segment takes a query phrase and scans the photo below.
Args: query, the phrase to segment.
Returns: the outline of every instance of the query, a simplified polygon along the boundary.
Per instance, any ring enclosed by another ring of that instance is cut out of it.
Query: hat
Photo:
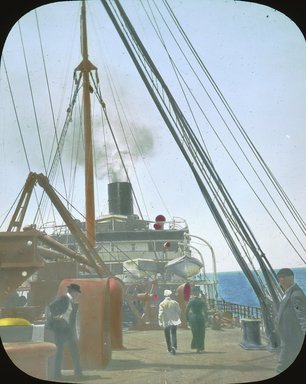
[[[172,292],[172,291],[167,289],[165,290],[164,291],[164,296],[167,297],[171,296]]]
[[[193,286],[192,289],[192,294],[197,295],[199,295],[201,292],[201,290],[199,286]]]
[[[77,284],[72,283],[66,287],[68,288],[68,289],[76,291],[80,293],[81,293],[81,290],[79,285]]]
[[[294,274],[292,270],[288,268],[282,268],[284,269],[280,269],[277,274],[277,277],[285,277],[294,276]]]

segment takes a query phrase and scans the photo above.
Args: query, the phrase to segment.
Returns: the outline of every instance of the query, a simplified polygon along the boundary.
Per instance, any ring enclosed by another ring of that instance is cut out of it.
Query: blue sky
[[[186,2],[177,0],[168,2],[217,85],[262,156],[303,218],[306,211],[305,201],[306,181],[305,167],[306,75],[306,57],[305,40],[300,30],[288,17],[268,7],[245,2],[207,0]],[[145,210],[151,219],[161,212],[169,219],[174,216],[186,218],[192,233],[207,240],[215,249],[218,271],[238,269],[237,263],[227,247],[186,164],[151,100],[100,2],[91,0],[88,7],[89,43],[90,60],[98,67],[103,96],[114,125],[120,125],[110,86],[120,95],[114,101],[121,102],[130,125],[146,142],[145,162],[139,156],[135,164],[139,173],[141,191],[147,201]],[[29,172],[23,149],[23,140],[28,153],[31,171],[44,172],[39,144],[32,100],[33,96],[44,149],[48,154],[54,130],[50,109],[48,89],[42,59],[35,14],[31,12],[22,18],[8,37],[3,53],[10,84],[9,88],[3,62],[0,74],[0,151],[2,162],[0,169],[1,188],[0,195],[1,206],[0,217],[1,222],[21,189]],[[72,84],[72,73],[81,60],[79,48],[79,2],[63,2],[40,7],[37,11],[40,36],[45,57],[48,83],[56,125],[61,126],[69,101]],[[245,183],[221,144],[205,121],[200,119],[200,124],[211,156],[220,176],[274,267],[305,265],[282,237]],[[185,62],[181,58],[179,62],[182,73],[230,152],[278,220],[278,210],[272,205],[223,125],[219,121],[207,98],[199,89]],[[179,91],[165,53],[159,50],[153,30],[145,19],[140,2],[124,2],[131,19],[170,88],[176,95]],[[101,161],[98,169],[97,215],[107,213],[106,179]],[[81,164],[77,170],[80,180],[73,193],[81,211],[84,204],[81,174],[83,169]],[[32,87],[31,94],[19,31],[20,25]],[[101,142],[98,117],[93,123],[97,133],[96,141]],[[10,86],[13,94],[18,120],[12,105]],[[180,95],[179,102],[185,112],[186,105]],[[151,179],[158,184],[161,201]],[[167,28],[163,26],[163,38],[167,39]],[[172,45],[173,55],[179,53]],[[63,193],[60,183],[57,187]],[[129,163],[130,171],[134,167]],[[150,176],[146,172],[149,168]]]

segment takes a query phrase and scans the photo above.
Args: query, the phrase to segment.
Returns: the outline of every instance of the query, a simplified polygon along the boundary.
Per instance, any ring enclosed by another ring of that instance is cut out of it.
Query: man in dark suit
[[[280,285],[284,291],[284,295],[279,307],[276,323],[281,342],[278,363],[276,369],[277,373],[280,373],[289,367],[294,361],[298,355],[302,347],[306,331],[306,300],[305,295],[301,288],[294,282],[294,274],[292,270],[288,268],[282,268],[277,274]]]
[[[78,308],[78,297],[81,292],[79,284],[70,284],[67,288],[67,294],[57,297],[54,301],[49,304],[49,312],[50,314],[48,322],[48,326],[54,333],[54,343],[56,344],[57,348],[55,356],[55,362],[54,366],[55,370],[54,375],[54,379],[61,379],[62,377],[61,370],[64,346],[66,344],[71,354],[74,367],[74,373],[77,378],[82,377],[82,369],[81,369],[79,353],[77,343],[78,336],[76,326],[76,319]]]

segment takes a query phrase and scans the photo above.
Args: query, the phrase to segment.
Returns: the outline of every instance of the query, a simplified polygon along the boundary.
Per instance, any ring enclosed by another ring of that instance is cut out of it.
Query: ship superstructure
[[[203,256],[200,250],[191,245],[192,240],[187,222],[181,218],[173,218],[168,221],[164,215],[158,214],[153,221],[143,219],[134,213],[132,187],[129,182],[115,182],[108,184],[108,196],[109,214],[97,218],[95,223],[96,233],[96,249],[101,259],[108,267],[111,273],[119,278],[125,283],[129,285],[145,280],[149,281],[158,280],[162,286],[182,283],[187,281],[211,287],[203,290],[211,299],[215,299],[217,295],[216,281],[210,280],[204,273],[205,269]],[[59,242],[76,251],[80,251],[74,237],[66,226],[56,228],[52,236]],[[77,224],[81,230],[85,230],[85,222]]]

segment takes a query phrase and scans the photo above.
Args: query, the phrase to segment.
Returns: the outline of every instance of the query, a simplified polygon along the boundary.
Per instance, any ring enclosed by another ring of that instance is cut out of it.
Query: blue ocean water
[[[218,273],[218,289],[219,299],[230,302],[238,304],[253,306],[259,306],[259,303],[257,297],[244,273],[240,271],[235,271],[233,272],[222,272]],[[306,268],[290,268],[293,270],[295,278],[295,282],[301,287],[306,295]]]

